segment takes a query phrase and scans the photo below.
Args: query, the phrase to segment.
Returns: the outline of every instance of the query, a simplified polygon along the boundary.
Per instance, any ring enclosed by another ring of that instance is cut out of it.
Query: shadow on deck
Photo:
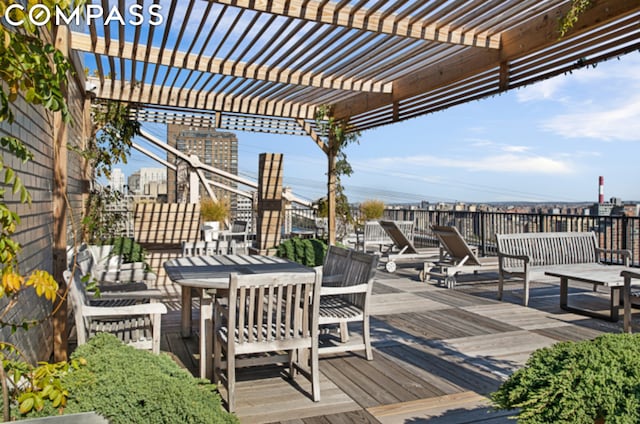
[[[456,288],[452,290],[419,281],[413,267],[403,267],[394,274],[378,271],[372,299],[372,333],[375,360],[367,361],[359,354],[333,355],[320,358],[322,402],[314,403],[309,397],[310,384],[302,377],[291,383],[282,367],[253,368],[240,371],[237,393],[237,414],[243,423],[279,422],[286,423],[512,423],[509,412],[492,410],[487,396],[514,370],[523,365],[532,351],[562,340],[590,339],[606,332],[622,332],[622,325],[566,312],[559,308],[559,283],[553,279],[533,282],[529,308],[521,306],[522,283],[516,280],[506,285],[504,302],[497,301],[497,274],[492,272],[462,275]],[[198,320],[194,319],[194,335],[188,339],[180,336],[180,304],[176,296],[167,303],[170,311],[163,319],[162,350],[169,352],[194,374],[198,376]],[[583,288],[571,288],[571,300],[596,310],[607,310],[609,294],[602,292],[595,293],[586,284]],[[353,337],[358,337],[359,328],[355,328]]]

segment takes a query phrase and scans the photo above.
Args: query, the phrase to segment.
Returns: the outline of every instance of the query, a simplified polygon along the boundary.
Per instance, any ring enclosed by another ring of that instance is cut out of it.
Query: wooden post
[[[328,245],[335,245],[336,239],[336,193],[337,177],[335,171],[337,159],[336,150],[334,146],[335,141],[331,136],[328,141],[329,143],[329,147],[326,152],[328,161],[328,166],[327,201],[328,227]]]
[[[59,297],[53,317],[53,355],[56,362],[67,360],[68,348],[68,338],[66,325],[67,317],[66,286],[62,273],[67,269],[67,204],[66,200],[67,184],[67,126],[60,112],[55,112],[54,116],[53,133],[53,149],[54,153],[53,168],[53,276],[59,284],[58,293]],[[68,57],[69,41],[69,29],[65,26],[56,26],[55,31],[55,47]],[[67,87],[63,87],[65,98]]]
[[[259,157],[259,180],[258,195],[257,234],[257,246],[261,254],[269,254],[276,246],[280,244],[282,221],[282,208],[283,154],[263,153]]]

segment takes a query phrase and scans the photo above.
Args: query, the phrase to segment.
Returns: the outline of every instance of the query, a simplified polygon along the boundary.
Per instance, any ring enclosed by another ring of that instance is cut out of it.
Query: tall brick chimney
[[[604,178],[603,176],[599,176],[599,195],[598,202],[600,205],[604,204]]]

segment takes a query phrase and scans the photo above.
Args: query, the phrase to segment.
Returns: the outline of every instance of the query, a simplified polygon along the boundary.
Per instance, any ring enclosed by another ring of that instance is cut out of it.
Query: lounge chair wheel
[[[426,274],[424,270],[421,270],[419,273],[419,278],[421,282],[425,282],[426,280]]]
[[[386,263],[385,268],[387,272],[391,273],[395,272],[395,271],[397,267],[395,262],[391,261],[390,261]]]

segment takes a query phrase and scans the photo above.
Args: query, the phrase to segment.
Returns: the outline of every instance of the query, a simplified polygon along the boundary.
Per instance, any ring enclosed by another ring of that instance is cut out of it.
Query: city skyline
[[[597,200],[598,175],[605,176],[605,198],[617,197],[626,200],[640,199],[640,192],[635,183],[639,174],[634,160],[637,155],[640,130],[640,75],[637,71],[640,59],[636,53],[602,63],[497,96],[450,108],[443,111],[364,132],[358,145],[348,146],[346,152],[355,174],[343,180],[349,200],[355,202],[374,198],[390,203],[427,201],[498,202],[513,201],[554,202],[588,202]],[[256,178],[257,158],[260,152],[276,152],[285,154],[284,185],[291,186],[296,194],[312,200],[324,196],[326,191],[326,158],[308,137],[302,137],[235,132],[239,140],[239,174]],[[144,124],[143,128],[155,134],[163,134],[162,126]],[[153,160],[134,156],[134,162]]]

